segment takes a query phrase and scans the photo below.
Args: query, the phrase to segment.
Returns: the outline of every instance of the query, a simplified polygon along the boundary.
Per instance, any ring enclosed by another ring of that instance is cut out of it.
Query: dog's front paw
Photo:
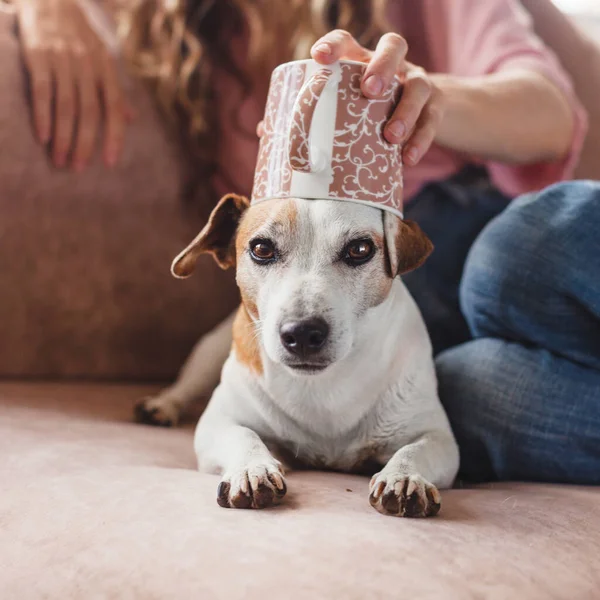
[[[371,505],[382,514],[403,517],[425,517],[434,516],[439,512],[441,504],[440,494],[436,487],[417,474],[409,475],[398,473],[386,473],[382,472],[375,475],[370,482],[370,493],[369,500]]]
[[[180,404],[177,399],[168,393],[163,393],[153,397],[147,397],[139,401],[134,408],[134,414],[137,422],[145,424],[166,427],[170,427],[174,426],[178,423],[180,415]]]
[[[218,487],[217,496],[217,502],[221,507],[230,508],[267,508],[278,504],[288,491],[283,474],[280,467],[276,462],[272,464],[258,464],[225,473]]]

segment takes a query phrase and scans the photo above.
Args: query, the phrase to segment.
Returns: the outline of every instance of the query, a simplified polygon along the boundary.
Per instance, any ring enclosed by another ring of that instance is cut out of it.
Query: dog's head
[[[394,277],[421,265],[433,249],[432,244],[416,224],[376,208],[355,203],[326,200],[277,199],[250,206],[245,198],[232,194],[224,197],[214,210],[206,226],[192,242],[173,262],[172,273],[178,277],[189,277],[200,254],[211,253],[222,268],[236,265],[238,283],[246,310],[257,326],[261,343],[269,359],[297,373],[316,373],[347,356],[356,343],[362,317],[388,297]]]

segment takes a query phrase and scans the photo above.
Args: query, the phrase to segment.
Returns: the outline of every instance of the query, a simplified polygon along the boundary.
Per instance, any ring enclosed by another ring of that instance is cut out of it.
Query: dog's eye
[[[262,263],[270,262],[276,258],[276,252],[274,244],[271,241],[263,239],[252,240],[250,244],[250,252],[251,256],[255,262]]]
[[[375,249],[373,242],[368,239],[362,239],[358,240],[354,240],[347,245],[344,252],[344,261],[351,266],[359,266],[369,261],[373,257]]]

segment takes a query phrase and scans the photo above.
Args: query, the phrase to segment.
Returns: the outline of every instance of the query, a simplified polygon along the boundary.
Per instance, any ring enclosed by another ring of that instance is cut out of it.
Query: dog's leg
[[[196,430],[194,443],[200,470],[218,471],[223,474],[217,490],[217,501],[220,506],[227,508],[265,508],[278,504],[285,495],[287,490],[281,463],[275,459],[257,433],[249,428],[235,424],[217,415],[215,405],[211,404],[201,419]]]
[[[232,337],[232,326],[235,314],[235,312],[198,341],[182,368],[177,379],[173,385],[164,390],[156,396],[143,399],[136,405],[135,410],[136,419],[143,423],[168,427],[176,425],[183,410],[195,400],[209,396],[218,383],[222,367],[231,349]]]
[[[370,504],[383,514],[407,517],[421,517],[434,516],[440,511],[441,499],[437,487],[451,487],[458,468],[458,449],[452,434],[450,430],[426,433],[398,450],[391,458],[380,472],[373,476],[370,485]]]

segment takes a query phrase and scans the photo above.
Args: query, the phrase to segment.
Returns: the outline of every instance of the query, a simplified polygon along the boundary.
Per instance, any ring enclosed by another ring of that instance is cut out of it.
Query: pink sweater
[[[570,178],[576,165],[587,128],[586,113],[573,91],[570,79],[551,50],[546,47],[534,33],[529,15],[516,0],[391,0],[389,14],[393,28],[404,36],[409,44],[409,59],[429,71],[464,76],[476,76],[518,68],[526,68],[542,73],[561,88],[570,102],[576,120],[570,154],[559,162],[520,166],[489,162],[485,163],[496,186],[510,197],[540,189],[558,181]],[[222,141],[219,160],[224,177],[217,178],[216,187],[219,192],[237,191],[248,195],[251,189],[258,144],[254,130],[263,113],[265,99],[264,94],[257,94],[243,102],[238,121],[244,132],[232,126],[232,114],[241,99],[230,78],[224,74],[216,84],[221,107]],[[476,157],[467,157],[447,149],[434,145],[417,166],[405,168],[405,197],[409,200],[426,183],[444,179],[456,173],[469,162],[479,162]]]

